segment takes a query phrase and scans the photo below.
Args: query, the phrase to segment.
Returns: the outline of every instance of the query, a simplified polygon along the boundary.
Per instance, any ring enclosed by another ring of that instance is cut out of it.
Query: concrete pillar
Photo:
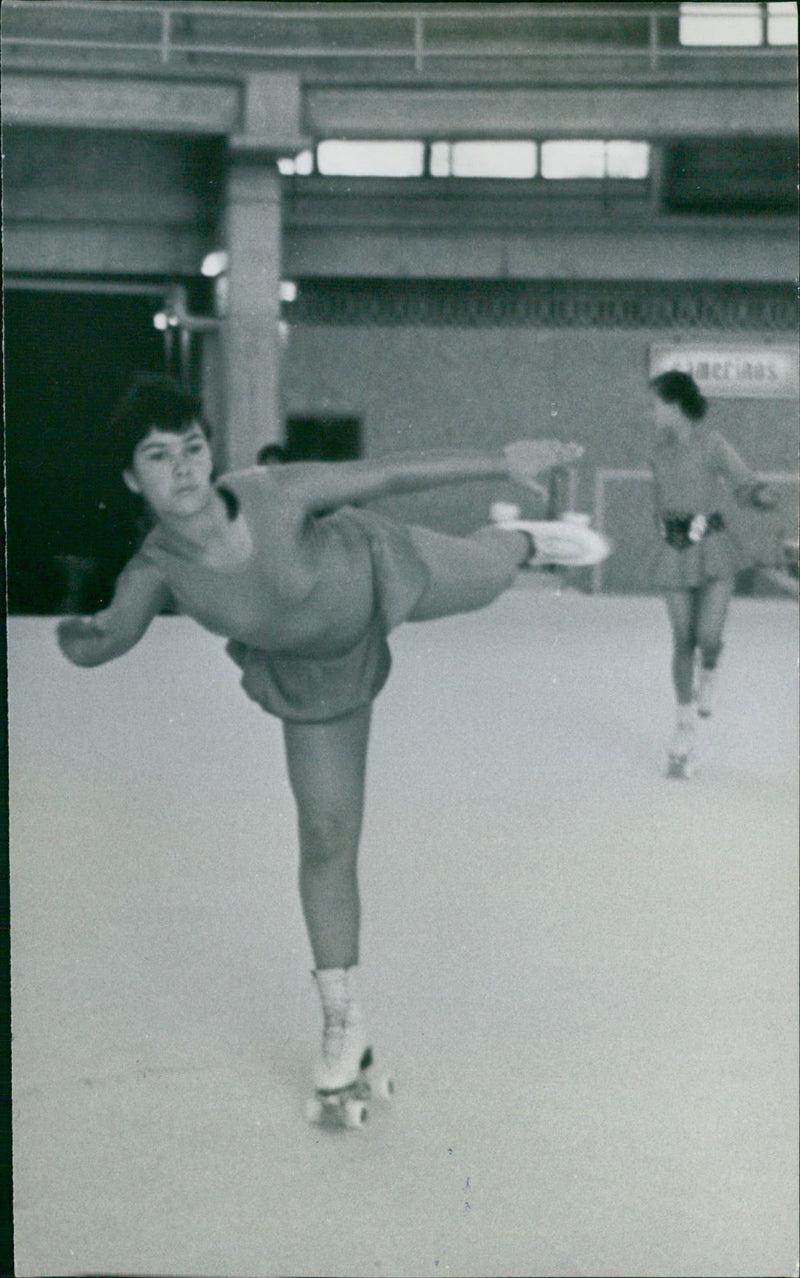
[[[260,446],[280,438],[279,395],[279,287],[281,275],[281,202],[280,173],[270,158],[239,157],[235,151],[230,155],[222,225],[224,245],[229,257],[226,307],[227,313],[220,329],[223,354],[225,419],[220,434],[220,464],[227,470],[253,465]]]
[[[279,156],[294,153],[307,143],[301,131],[302,97],[299,77],[293,73],[252,72],[245,79],[239,130],[229,134],[227,176],[221,236],[229,259],[224,320],[220,328],[225,414],[220,435],[219,463],[230,469],[253,465],[260,446],[281,440],[280,402],[279,289],[281,274],[281,180],[276,161]]]

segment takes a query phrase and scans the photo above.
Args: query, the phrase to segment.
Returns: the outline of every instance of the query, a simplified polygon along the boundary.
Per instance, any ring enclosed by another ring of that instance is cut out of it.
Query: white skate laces
[[[376,1098],[388,1102],[394,1094],[394,1081],[390,1075],[373,1076],[373,1055],[367,1039],[353,985],[354,969],[324,969],[314,973],[322,1000],[324,1021],[321,1054],[314,1073],[314,1093],[306,1103],[306,1120],[314,1124],[336,1123],[347,1128],[362,1129],[368,1120],[370,1102]]]
[[[324,969],[314,973],[322,1001],[324,1022],[321,1055],[314,1072],[314,1086],[318,1092],[334,1092],[350,1086],[358,1077],[363,1059],[368,1047],[367,1038],[355,992],[355,973],[352,969]]]

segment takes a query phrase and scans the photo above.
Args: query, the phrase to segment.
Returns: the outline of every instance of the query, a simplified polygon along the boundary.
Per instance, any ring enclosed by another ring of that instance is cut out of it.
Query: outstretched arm
[[[145,632],[151,621],[170,601],[169,590],[156,571],[134,559],[123,570],[117,581],[113,598],[109,607],[91,617],[66,617],[57,625],[57,641],[62,652],[73,664],[83,667],[93,667],[122,655],[133,647]]]
[[[733,447],[718,431],[713,434],[714,459],[717,470],[726,477],[739,505],[751,505],[757,509],[770,510],[779,504],[779,494],[773,486],[760,480],[756,473],[752,471]]]
[[[281,480],[305,509],[309,512],[457,483],[495,478],[510,480],[538,490],[534,477],[553,466],[577,461],[583,450],[577,445],[551,440],[527,440],[513,443],[497,454],[474,452],[426,452],[372,461],[291,464],[282,468]]]

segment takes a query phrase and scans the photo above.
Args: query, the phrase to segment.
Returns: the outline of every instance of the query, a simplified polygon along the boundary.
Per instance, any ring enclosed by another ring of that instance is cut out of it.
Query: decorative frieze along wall
[[[349,326],[520,327],[602,329],[662,329],[688,331],[796,332],[800,315],[796,290],[790,285],[692,284],[544,281],[461,281],[341,279],[298,279],[297,298],[284,308],[284,318],[291,324]]]

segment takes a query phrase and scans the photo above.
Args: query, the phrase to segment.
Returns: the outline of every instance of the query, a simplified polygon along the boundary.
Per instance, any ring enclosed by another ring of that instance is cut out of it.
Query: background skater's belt
[[[661,523],[664,540],[675,549],[683,549],[698,543],[709,534],[724,529],[725,523],[722,513],[714,512],[707,516],[703,514],[676,514],[670,513],[662,517]]]

